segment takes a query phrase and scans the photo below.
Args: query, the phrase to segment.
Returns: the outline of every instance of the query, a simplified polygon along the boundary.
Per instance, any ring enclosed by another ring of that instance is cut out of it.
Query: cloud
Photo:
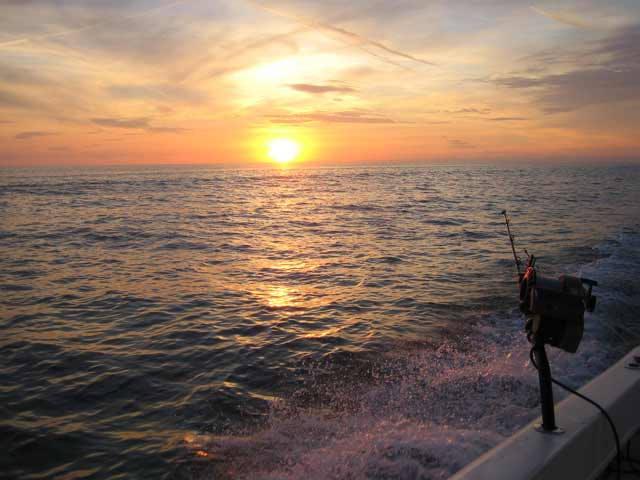
[[[57,132],[39,131],[25,131],[17,134],[13,137],[17,140],[25,141],[41,137],[55,135],[57,134]]]
[[[467,114],[484,115],[491,113],[491,109],[489,108],[463,107],[465,108],[461,108],[453,110],[435,110],[430,113],[441,113],[451,115],[463,115]]]
[[[36,109],[41,106],[39,103],[29,98],[11,91],[3,90],[0,89],[0,108],[19,109]]]
[[[107,90],[112,97],[120,99],[147,99],[168,101],[172,101],[182,103],[200,105],[209,102],[209,96],[206,92],[196,89],[180,85],[164,84],[120,84],[116,85],[111,85]]]
[[[274,123],[295,124],[313,122],[336,123],[357,123],[380,124],[385,124],[396,123],[395,121],[386,117],[376,115],[371,113],[358,111],[342,111],[338,112],[315,112],[300,114],[271,115],[267,117]]]
[[[109,25],[114,26],[118,25],[122,21],[135,19],[152,15],[159,11],[179,5],[189,1],[190,0],[180,0],[158,6],[133,14],[114,18],[109,21],[95,21],[79,27],[62,29],[55,32],[33,36],[24,36],[5,41],[0,43],[0,49],[1,49],[31,42],[37,42],[45,40],[53,39],[86,31]],[[24,6],[25,3],[36,3],[34,2],[19,1],[17,2],[9,2],[9,4]],[[46,5],[50,2],[41,2]]]
[[[188,65],[173,73],[172,78],[175,82],[182,83],[186,81],[195,79],[200,80],[218,77],[253,66],[255,61],[242,58],[247,55],[274,45],[281,45],[286,47],[289,52],[294,54],[298,52],[298,45],[293,41],[293,37],[300,33],[308,31],[308,27],[299,27],[283,33],[257,36],[253,33],[246,37],[230,50],[211,52],[201,55],[190,61]]]
[[[5,46],[0,53],[0,118],[15,120],[15,125],[0,125],[12,148],[28,150],[37,143],[59,144],[65,135],[82,136],[89,130],[100,130],[100,137],[117,137],[122,149],[139,138],[167,139],[178,154],[189,148],[185,142],[170,141],[200,131],[203,125],[216,125],[220,146],[256,126],[320,127],[323,132],[357,129],[371,142],[371,153],[385,140],[407,150],[431,151],[428,139],[401,143],[426,129],[434,135],[450,132],[451,144],[441,139],[441,147],[459,155],[491,148],[518,152],[530,149],[551,127],[576,132],[572,139],[551,137],[539,150],[549,151],[562,145],[630,144],[638,145],[632,134],[605,123],[615,114],[630,132],[638,123],[638,94],[640,29],[619,29],[640,15],[640,5],[611,6],[588,0],[571,0],[560,7],[544,1],[473,0],[469,2],[399,0],[394,2],[327,0],[247,0],[240,2],[186,2],[188,6],[144,14],[149,8],[169,5],[173,0],[83,2],[79,0],[6,0],[0,8],[5,27],[0,43],[29,38],[27,42]],[[14,143],[16,132],[59,131],[61,136]],[[555,22],[582,24],[567,13],[572,12],[604,28],[576,29]],[[513,142],[498,133],[526,126],[517,133],[527,142]],[[582,109],[579,115],[557,115],[542,122],[541,114]],[[375,60],[372,56],[414,72],[410,75]],[[374,135],[387,126],[394,132],[389,139]],[[430,59],[444,66],[432,70],[422,66]],[[484,77],[483,83],[467,84],[468,77]],[[596,116],[604,127],[593,136]],[[590,6],[590,16],[576,6]]]
[[[449,139],[449,145],[454,148],[472,149],[477,147],[472,144],[466,141],[458,139]]]
[[[62,116],[67,116],[71,111],[80,112],[85,108],[87,100],[94,101],[95,97],[87,89],[85,84],[76,83],[70,88],[70,82],[60,78],[58,70],[50,65],[51,59],[46,59],[36,67],[27,68],[21,66],[23,62],[14,62],[15,64],[0,61],[0,109],[17,110],[24,110],[34,114],[44,115],[60,120]]]
[[[355,92],[355,89],[347,86],[333,85],[325,85],[309,84],[300,83],[296,84],[288,84],[287,86],[292,89],[301,92],[313,94],[322,94],[331,92],[340,93],[346,93]]]
[[[640,61],[640,24],[636,24],[622,28],[617,31],[612,35],[590,47],[590,53],[596,55],[603,55],[609,60],[603,63],[613,66],[622,67],[632,62],[637,66]]]
[[[548,75],[536,78],[516,77],[508,77],[497,80],[496,84],[513,89],[531,90],[533,96],[545,112],[550,113],[566,112],[602,103],[640,100],[640,87],[638,83],[640,76],[640,67],[626,71],[613,71],[609,69],[600,68],[591,70],[578,70],[564,74]]]
[[[0,41],[0,53],[4,53],[2,45],[11,51],[7,57],[10,64],[25,65],[31,70],[49,72],[51,80],[63,80],[61,88],[67,88],[70,82],[74,87],[83,86],[89,91],[83,102],[95,108],[96,99],[100,102],[99,86],[114,78],[134,78],[153,87],[168,87],[145,92],[138,91],[138,98],[162,97],[180,102],[194,103],[203,100],[203,95],[193,95],[189,92],[172,91],[169,87],[175,73],[205,50],[214,58],[218,53],[216,48],[225,41],[225,35],[213,38],[217,30],[213,24],[224,22],[224,18],[196,16],[195,11],[206,9],[192,0],[148,2],[129,2],[121,0],[103,0],[96,2],[36,0],[26,1],[12,8],[0,3],[0,17],[6,20]],[[11,61],[24,55],[39,57],[38,61]],[[207,33],[194,35],[195,24],[204,27]],[[134,92],[113,92],[113,96],[122,93],[121,99]],[[45,103],[69,103],[51,101],[59,95],[52,95]],[[11,39],[11,33],[15,37],[4,45],[1,41],[6,38]],[[91,81],[91,76],[100,77],[100,82]],[[184,4],[193,4],[183,8],[173,8]],[[146,71],[143,66],[152,66]]]
[[[434,66],[435,63],[422,59],[405,52],[390,47],[380,42],[337,26],[322,22],[305,18],[270,7],[254,0],[246,0],[251,4],[274,15],[297,22],[309,28],[336,34],[345,39],[350,40],[349,45],[368,46],[392,55],[426,65]],[[378,55],[368,50],[363,50],[377,57]]]
[[[468,108],[464,108],[453,111],[447,112],[448,113],[461,114],[468,113],[484,115],[490,113],[492,109],[488,108],[472,108],[466,107]]]
[[[613,102],[640,101],[640,85],[637,80],[640,76],[640,24],[618,31],[613,35],[584,47],[582,51],[569,53],[561,51],[555,53],[547,52],[531,59],[537,62],[537,67],[543,67],[540,73],[534,76],[516,75],[498,77],[490,80],[499,86],[528,93],[544,112],[549,113],[567,112],[595,105]],[[555,58],[561,58],[564,62],[572,57],[576,57],[567,72],[554,73],[544,66],[555,67],[558,63]]]
[[[33,86],[40,86],[49,84],[50,80],[41,74],[36,70],[29,69],[19,66],[12,65],[5,62],[0,63],[0,82],[10,85]]]
[[[91,25],[87,25],[82,27],[69,29],[47,34],[31,37],[26,37],[18,38],[7,41],[0,43],[0,50],[9,47],[13,47],[31,42],[35,42],[52,39],[68,35],[85,31],[94,28],[101,24],[95,24]]]
[[[121,129],[144,130],[154,133],[184,133],[190,131],[190,129],[178,127],[170,127],[166,126],[160,127],[151,125],[151,118],[146,117],[145,117],[123,119],[119,118],[92,118],[91,120],[94,124],[105,127]]]
[[[177,134],[190,132],[191,130],[192,129],[177,127],[150,127],[149,126],[148,131],[156,133],[172,133]]]
[[[566,13],[550,12],[539,7],[535,6],[530,6],[529,8],[536,13],[543,16],[547,18],[566,25],[578,28],[588,28],[589,25],[576,18],[572,15]]]
[[[126,119],[112,118],[92,118],[91,121],[97,125],[105,127],[127,129],[146,129],[150,127],[149,122],[149,118],[143,117]]]
[[[506,122],[517,121],[521,121],[528,120],[524,117],[519,117],[515,116],[513,117],[497,117],[489,118],[486,120],[497,122]]]

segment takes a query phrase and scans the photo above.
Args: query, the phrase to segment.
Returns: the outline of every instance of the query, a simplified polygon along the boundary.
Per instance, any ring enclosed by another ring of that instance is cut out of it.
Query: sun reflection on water
[[[315,332],[310,332],[301,336],[301,338],[321,338],[337,334],[347,327],[347,325],[340,325],[342,326],[337,326],[326,329],[321,331]]]
[[[273,287],[267,291],[266,302],[270,307],[277,308],[290,307],[295,306],[299,303],[293,290],[287,287],[283,286]]]

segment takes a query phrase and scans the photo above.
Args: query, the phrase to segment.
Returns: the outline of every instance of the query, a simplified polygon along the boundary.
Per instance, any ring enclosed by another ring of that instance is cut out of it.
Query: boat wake
[[[510,316],[502,317],[480,316],[469,330],[457,337],[454,343],[442,345],[402,345],[376,357],[370,355],[314,366],[304,384],[281,400],[273,402],[261,425],[221,435],[189,435],[184,443],[204,460],[196,477],[281,479],[368,478],[446,478],[484,452],[509,436],[538,415],[538,390],[535,372],[529,361],[529,346],[523,331],[522,319],[514,310]],[[600,248],[604,257],[582,267],[578,273],[600,279],[598,311],[586,319],[585,337],[578,353],[572,356],[552,348],[550,357],[555,376],[578,387],[605,369],[625,352],[624,343],[613,349],[608,341],[616,331],[611,312],[640,307],[639,292],[635,289],[620,290],[620,284],[628,280],[634,265],[620,265],[638,253],[640,236],[628,234]],[[556,401],[564,397],[564,392],[556,391]],[[623,314],[619,328],[626,328]]]

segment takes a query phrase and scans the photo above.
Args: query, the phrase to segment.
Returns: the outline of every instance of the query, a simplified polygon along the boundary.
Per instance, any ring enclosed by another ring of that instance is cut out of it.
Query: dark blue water
[[[538,255],[544,274],[579,273],[600,280],[598,310],[587,319],[586,335],[578,355],[553,354],[555,373],[576,386],[588,381],[640,341],[640,329],[636,322],[640,291],[634,280],[640,265],[640,167],[387,167],[263,170],[166,167],[0,171],[0,471],[9,478],[303,478],[444,478],[536,416],[537,390],[516,305],[513,263],[500,211],[509,209],[519,245]]]

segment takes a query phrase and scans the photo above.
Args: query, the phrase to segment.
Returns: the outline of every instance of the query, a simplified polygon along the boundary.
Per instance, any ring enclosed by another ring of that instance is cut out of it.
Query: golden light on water
[[[288,163],[297,158],[301,150],[301,146],[299,142],[288,138],[278,138],[268,141],[267,146],[268,150],[267,154],[269,158],[279,163]]]
[[[285,286],[276,286],[268,289],[265,300],[268,306],[272,308],[280,308],[300,306],[301,302],[299,293],[292,289]]]
[[[282,285],[264,285],[252,292],[261,303],[274,310],[282,310],[285,312],[295,310],[304,310],[328,304],[335,299],[335,292],[328,290],[310,286],[300,285],[293,287]]]
[[[339,325],[341,326],[332,327],[324,330],[318,331],[313,331],[302,335],[302,338],[322,338],[328,336],[336,335],[347,327],[349,325]]]

